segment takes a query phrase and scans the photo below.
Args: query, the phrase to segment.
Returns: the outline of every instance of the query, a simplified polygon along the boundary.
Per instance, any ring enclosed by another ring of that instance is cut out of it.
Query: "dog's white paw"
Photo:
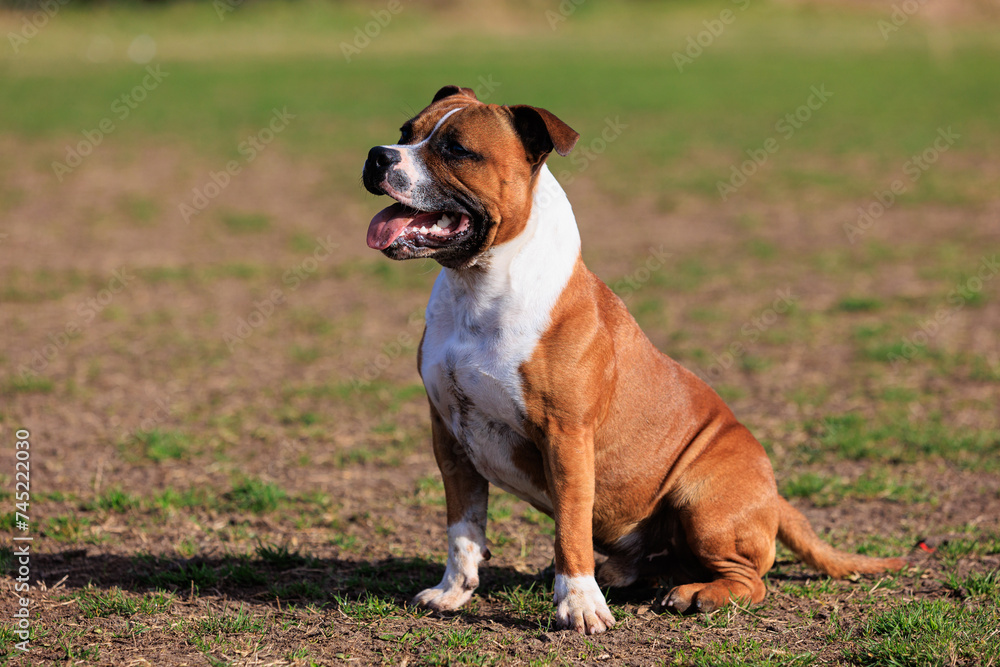
[[[615,619],[607,605],[603,595],[593,576],[568,576],[556,574],[554,592],[557,626],[562,629],[572,629],[583,634],[597,634],[603,632],[615,624]]]
[[[436,586],[422,591],[413,598],[413,604],[437,611],[453,611],[465,604],[471,597],[478,584],[478,579],[471,581],[466,581],[464,577],[459,577],[455,579],[462,579],[463,583],[454,580],[450,582],[446,579]]]
[[[449,553],[444,576],[440,584],[422,591],[414,597],[412,603],[438,611],[453,611],[468,602],[479,583],[478,567],[481,562],[490,558],[482,528],[473,521],[463,520],[449,527]]]

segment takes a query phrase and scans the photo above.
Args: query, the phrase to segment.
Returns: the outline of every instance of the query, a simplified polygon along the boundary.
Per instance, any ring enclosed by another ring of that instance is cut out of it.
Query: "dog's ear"
[[[580,135],[548,110],[526,105],[517,105],[508,107],[513,117],[514,126],[525,148],[530,162],[537,167],[543,162],[548,154],[554,149],[560,156],[565,156],[575,147]]]
[[[442,99],[455,95],[464,95],[478,101],[478,99],[473,89],[469,88],[461,87],[454,85],[449,85],[441,88],[435,95],[432,101],[432,104],[437,102]]]

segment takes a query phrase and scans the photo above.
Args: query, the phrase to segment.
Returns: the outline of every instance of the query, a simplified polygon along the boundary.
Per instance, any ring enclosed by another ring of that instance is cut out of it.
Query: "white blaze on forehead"
[[[448,112],[441,117],[427,137],[416,144],[402,144],[384,145],[383,148],[391,149],[397,151],[400,156],[400,162],[394,167],[409,177],[411,184],[415,184],[428,176],[422,161],[416,155],[415,151],[423,146],[430,140],[445,121],[452,115],[467,107],[459,107]]]
[[[449,117],[457,112],[466,108],[467,107],[460,107],[450,111],[443,115],[441,119],[437,122],[432,130],[425,139],[421,141],[418,145],[422,145],[431,139],[431,138],[441,126]]]
[[[382,146],[385,148],[400,150],[412,150],[421,147],[429,141],[448,118],[457,112],[467,108],[465,107],[459,107],[448,112],[439,119],[430,133],[422,140],[416,144],[397,144]]]

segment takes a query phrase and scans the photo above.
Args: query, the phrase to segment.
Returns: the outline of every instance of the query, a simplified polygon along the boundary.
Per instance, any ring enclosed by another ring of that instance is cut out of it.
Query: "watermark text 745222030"
[[[13,537],[15,545],[13,550],[14,564],[14,591],[18,594],[12,619],[13,632],[21,641],[14,644],[18,651],[29,652],[31,633],[31,618],[29,609],[32,602],[30,598],[31,551],[30,544],[33,538],[29,535],[30,497],[30,432],[26,429],[18,429],[15,434],[15,525],[20,534]]]

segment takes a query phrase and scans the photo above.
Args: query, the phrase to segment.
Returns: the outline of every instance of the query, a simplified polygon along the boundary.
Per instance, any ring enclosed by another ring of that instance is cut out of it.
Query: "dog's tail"
[[[904,558],[877,558],[848,553],[838,550],[824,542],[817,536],[805,516],[783,498],[779,498],[779,518],[778,539],[810,566],[835,578],[841,578],[856,573],[876,573],[887,571],[901,570],[908,565]]]

